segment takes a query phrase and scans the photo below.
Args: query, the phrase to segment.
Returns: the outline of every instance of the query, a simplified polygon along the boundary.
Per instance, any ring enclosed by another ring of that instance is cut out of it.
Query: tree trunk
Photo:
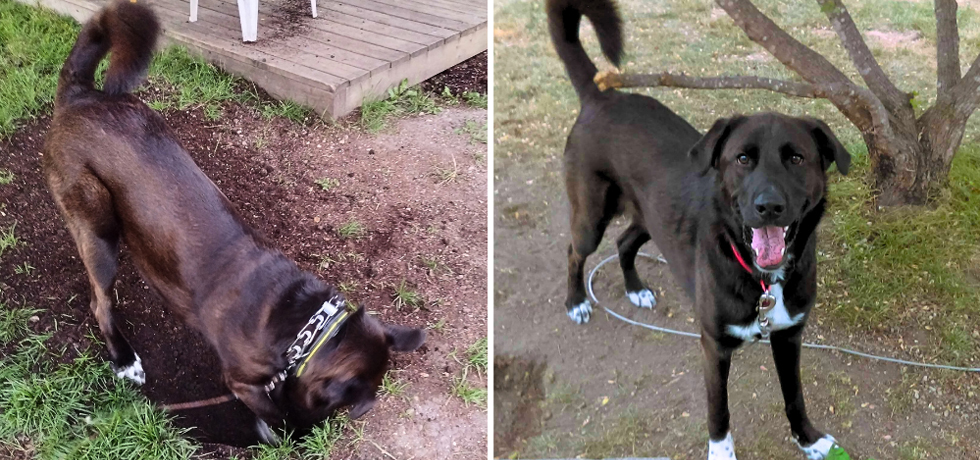
[[[937,113],[928,113],[919,119],[914,128],[894,126],[893,135],[890,139],[877,134],[873,130],[861,132],[868,147],[878,193],[878,203],[883,206],[912,205],[923,205],[940,189],[946,185],[953,157],[962,139],[965,128],[965,121],[952,116],[945,117]]]

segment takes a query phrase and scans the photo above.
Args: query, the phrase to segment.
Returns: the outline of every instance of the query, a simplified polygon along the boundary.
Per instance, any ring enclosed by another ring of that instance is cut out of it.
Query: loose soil
[[[421,83],[421,87],[425,90],[437,94],[442,94],[445,87],[449,88],[453,95],[459,96],[465,92],[476,92],[486,95],[488,87],[487,69],[488,63],[487,52],[485,51]]]
[[[496,365],[494,403],[495,455],[510,458],[590,458],[668,456],[673,460],[706,458],[706,407],[699,346],[695,339],[657,333],[622,322],[601,310],[602,305],[635,320],[669,328],[697,332],[691,304],[672,277],[667,266],[641,257],[637,264],[642,278],[657,292],[658,304],[652,311],[634,308],[625,298],[621,271],[615,261],[604,266],[596,276],[595,291],[601,302],[588,325],[577,326],[566,317],[564,304],[569,211],[562,181],[560,156],[541,155],[542,161],[513,160],[501,155],[495,157],[494,346]],[[802,369],[808,412],[815,425],[836,436],[854,459],[976,459],[980,448],[980,375],[909,368],[820,350],[804,350]],[[739,459],[795,459],[804,457],[792,442],[771,354],[766,345],[744,345],[733,361],[729,389],[732,423]],[[904,345],[845,334],[821,325],[823,312],[832,307],[819,299],[804,336],[806,341],[843,346],[889,356],[911,358]],[[588,259],[588,270],[615,251],[614,240],[627,226],[621,218],[611,225],[597,253]],[[915,329],[904,334],[904,344],[915,343]],[[651,243],[640,250],[653,256],[660,252]],[[517,414],[519,407],[538,407],[537,413]]]
[[[335,450],[334,458],[381,458],[383,450],[400,458],[486,458],[487,423],[485,409],[464,403],[448,392],[452,378],[462,373],[461,352],[486,334],[487,188],[486,147],[459,130],[469,122],[486,123],[487,111],[463,107],[445,108],[440,114],[392,121],[392,127],[377,135],[364,134],[349,119],[330,125],[320,123],[304,126],[282,119],[266,120],[253,108],[232,102],[221,107],[220,119],[209,122],[201,109],[167,111],[163,117],[201,168],[233,202],[243,217],[305,270],[312,271],[327,282],[348,287],[350,299],[376,313],[383,321],[425,328],[443,321],[446,327],[430,331],[426,345],[414,353],[393,355],[394,378],[410,385],[402,397],[385,396],[364,419],[364,441]],[[88,304],[88,282],[72,241],[45,188],[38,161],[50,119],[42,117],[0,143],[0,163],[16,175],[13,184],[0,186],[0,228],[15,225],[21,244],[0,258],[0,291],[7,303],[45,309],[33,326],[36,331],[57,331],[49,342],[53,350],[91,347],[105,357],[104,347],[89,338],[100,334]],[[139,389],[150,401],[167,404],[208,398],[228,393],[220,379],[218,358],[201,338],[170,315],[158,296],[140,279],[124,247],[116,288],[118,320],[144,363],[148,381]],[[245,452],[233,446],[255,445],[254,416],[238,400],[212,407],[175,412],[177,426],[192,427],[191,436],[205,443],[205,450],[218,459]],[[425,300],[417,307],[394,307],[394,288],[403,282]],[[344,239],[337,228],[350,221],[360,222],[367,230],[363,239]],[[434,171],[456,168],[456,179],[443,182]],[[337,181],[326,191],[313,182],[324,177]],[[15,267],[27,263],[35,268],[28,274],[15,274]],[[486,377],[471,373],[472,385],[486,386]]]

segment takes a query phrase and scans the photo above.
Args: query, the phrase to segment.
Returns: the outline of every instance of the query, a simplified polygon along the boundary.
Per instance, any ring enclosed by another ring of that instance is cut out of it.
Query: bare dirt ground
[[[342,440],[333,458],[485,458],[487,424],[485,408],[465,404],[449,392],[452,378],[460,374],[462,351],[486,335],[487,187],[486,146],[464,130],[467,124],[486,127],[487,111],[461,106],[444,108],[439,114],[390,121],[391,127],[377,135],[365,134],[349,119],[334,125],[300,125],[284,119],[265,120],[254,108],[232,103],[224,105],[217,121],[206,120],[202,109],[164,112],[167,122],[200,166],[236,206],[245,219],[301,267],[348,291],[348,298],[389,322],[433,329],[419,352],[393,355],[394,378],[408,385],[402,396],[384,396],[363,421],[363,439],[352,445]],[[54,347],[94,347],[105,357],[104,347],[89,340],[99,332],[88,306],[88,285],[77,252],[44,186],[39,163],[43,137],[50,120],[43,117],[0,143],[0,163],[15,175],[14,183],[0,188],[0,227],[14,227],[21,244],[0,259],[0,291],[6,299],[46,310],[34,325],[36,331],[57,331],[49,343]],[[177,321],[137,274],[124,248],[117,289],[119,322],[144,361],[148,382],[140,389],[150,400],[165,404],[206,398],[228,393],[219,376],[217,358],[199,336]],[[177,425],[194,428],[191,435],[206,444],[205,450],[220,458],[245,452],[235,447],[255,444],[252,413],[236,401],[177,413]],[[394,301],[397,286],[420,294],[420,304],[397,307]],[[362,238],[345,238],[339,234],[340,227],[355,221],[365,229]],[[486,377],[470,373],[471,385],[486,387]],[[14,268],[26,263],[33,268],[25,273]],[[315,182],[327,179],[325,188]]]
[[[626,324],[598,309],[584,327],[573,324],[564,311],[568,209],[562,182],[560,156],[530,164],[497,156],[495,164],[494,266],[495,390],[495,456],[511,458],[598,458],[632,456],[668,456],[673,459],[703,459],[706,455],[706,406],[698,342],[694,339],[662,334]],[[802,370],[808,411],[815,424],[837,437],[854,459],[977,459],[980,448],[979,375],[906,368],[825,351],[804,350]],[[771,355],[766,345],[743,346],[734,360],[729,387],[733,432],[740,460],[804,458],[792,442]],[[597,274],[595,290],[601,304],[636,320],[670,328],[697,332],[691,305],[664,265],[642,258],[637,265],[644,280],[659,293],[655,310],[638,310],[625,299],[621,272],[614,261]],[[904,344],[880,343],[873,337],[851,337],[820,326],[822,304],[817,303],[804,339],[906,358]],[[626,226],[616,220],[586,267],[590,269],[614,251],[613,240]],[[649,243],[640,251],[655,255],[659,251]],[[903,342],[915,343],[915,331],[909,331]]]

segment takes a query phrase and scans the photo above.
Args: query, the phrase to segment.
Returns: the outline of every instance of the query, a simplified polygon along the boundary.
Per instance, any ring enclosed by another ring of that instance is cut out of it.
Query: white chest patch
[[[770,288],[770,293],[776,298],[776,305],[766,315],[769,319],[772,331],[780,330],[789,328],[798,324],[802,321],[804,314],[800,313],[794,316],[790,316],[784,303],[782,286],[779,284],[773,284]],[[746,341],[756,341],[761,335],[761,330],[757,319],[754,318],[748,325],[738,325],[732,324],[727,326],[726,331],[729,335],[739,338]]]

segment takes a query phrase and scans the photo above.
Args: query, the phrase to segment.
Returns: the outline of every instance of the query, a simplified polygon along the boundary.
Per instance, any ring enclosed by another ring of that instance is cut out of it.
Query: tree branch
[[[980,56],[978,56],[971,65],[967,72],[953,88],[950,92],[950,97],[957,116],[968,118],[980,104]],[[936,106],[938,106],[940,101],[937,101]]]
[[[912,119],[913,114],[908,96],[897,88],[889,79],[872,54],[856,25],[841,0],[816,0],[829,19],[863,80],[889,111],[897,115],[904,111],[908,111],[905,115]]]
[[[872,129],[889,136],[892,130],[889,113],[875,95],[865,88],[856,86],[852,82],[816,84],[788,81],[763,77],[749,76],[698,77],[667,72],[652,74],[621,74],[601,71],[594,79],[602,90],[609,88],[664,87],[696,89],[762,89],[797,97],[828,99],[840,108],[838,101],[847,101],[852,107],[865,109],[854,113],[867,114]],[[845,115],[854,122],[850,114],[842,110]]]
[[[788,68],[792,70],[810,83],[851,83],[850,79],[821,55],[795,39],[784,31],[769,18],[759,10],[748,0],[716,0],[717,4],[723,9],[746,34],[752,41],[760,45]]]
[[[824,57],[798,41],[785,32],[769,18],[755,7],[749,0],[716,0],[716,2],[746,34],[752,41],[763,47],[786,67],[792,70],[809,83],[817,85],[832,85],[856,87],[851,80]],[[839,94],[829,94],[828,99],[860,129],[876,124],[871,115],[874,105],[881,106],[880,101],[875,100],[875,104],[865,107],[853,98],[843,97]]]
[[[959,38],[957,20],[957,0],[935,0],[934,7],[937,24],[937,96],[941,98],[948,96],[956,84],[960,81],[961,75],[959,52]]]

